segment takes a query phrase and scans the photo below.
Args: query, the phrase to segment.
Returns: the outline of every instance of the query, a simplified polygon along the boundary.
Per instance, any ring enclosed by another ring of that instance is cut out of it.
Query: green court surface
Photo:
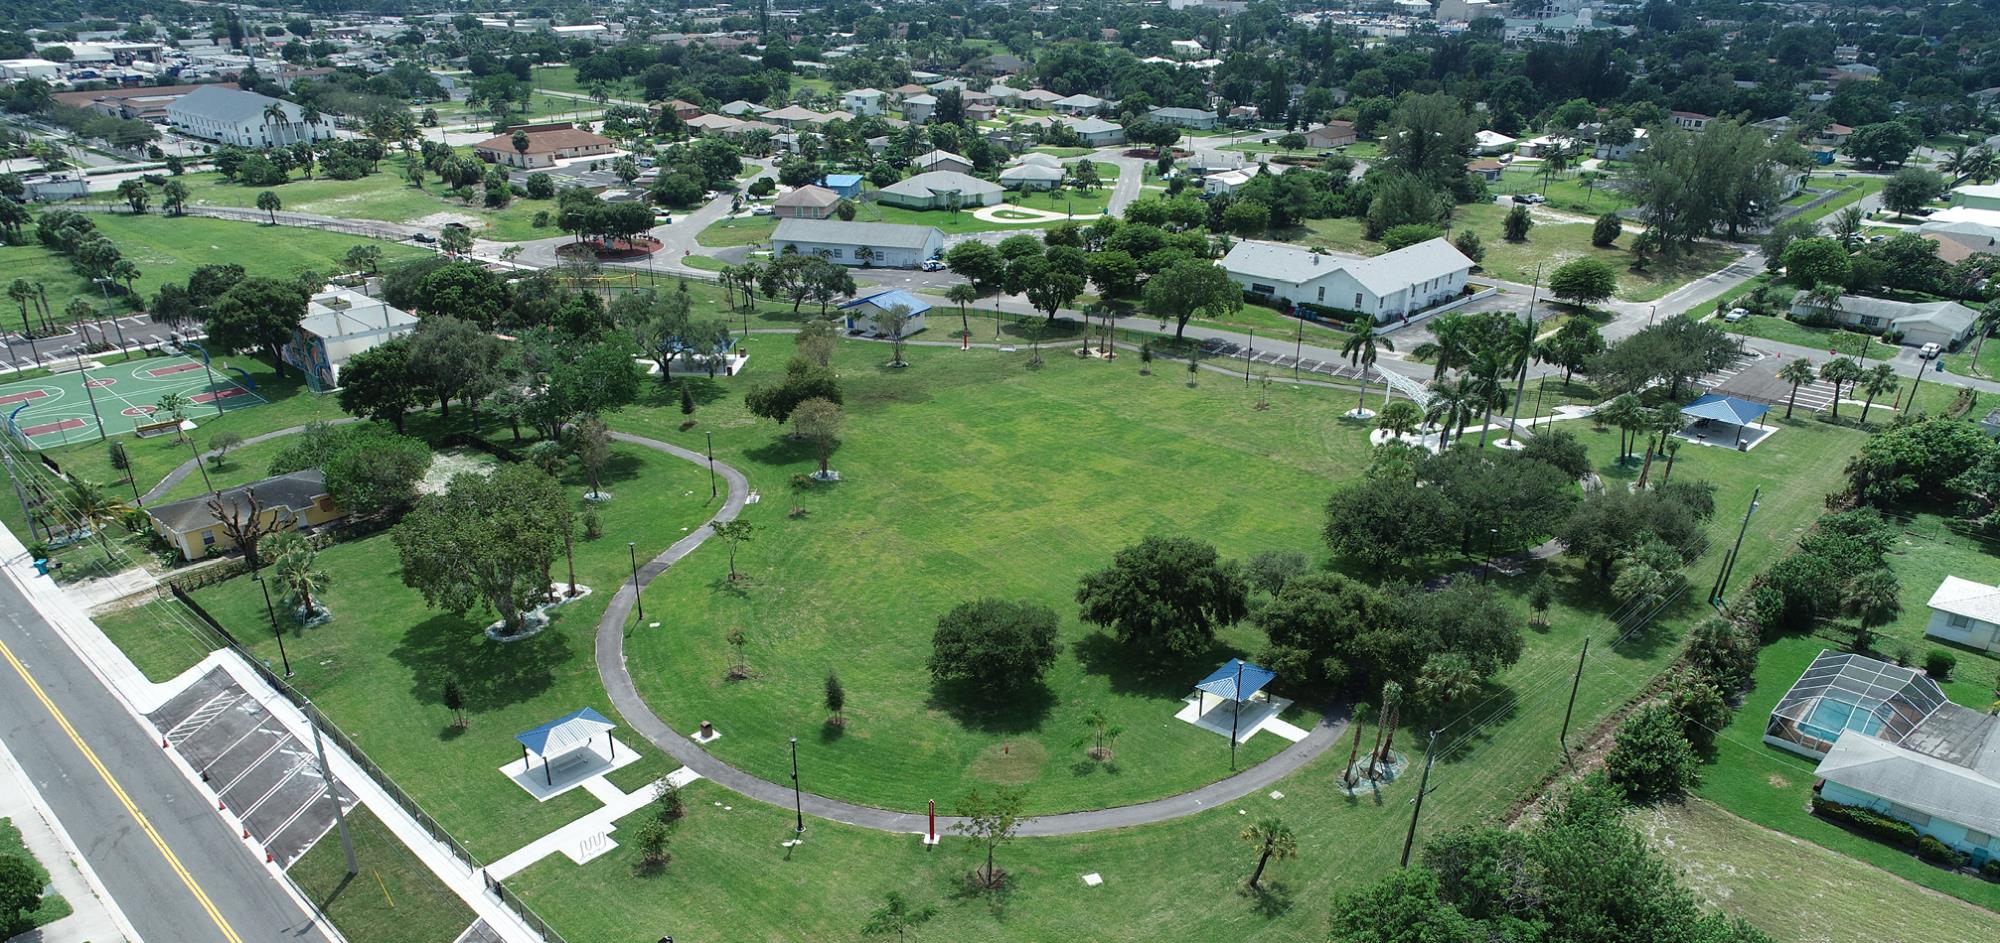
[[[132,433],[141,424],[152,422],[159,401],[171,392],[189,399],[186,417],[198,421],[203,414],[265,404],[246,375],[218,361],[211,368],[191,356],[134,360],[0,386],[0,415],[6,418],[6,431],[35,449],[53,447],[97,437],[101,426],[105,436]]]

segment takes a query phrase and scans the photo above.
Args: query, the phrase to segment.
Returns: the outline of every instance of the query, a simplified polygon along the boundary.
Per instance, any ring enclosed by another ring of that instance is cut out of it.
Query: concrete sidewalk
[[[303,713],[268,684],[244,658],[227,649],[215,652],[171,682],[155,685],[89,618],[86,611],[48,578],[36,575],[23,545],[11,531],[0,527],[0,557],[7,575],[84,663],[120,698],[137,722],[152,729],[145,717],[214,669],[224,670],[291,735],[303,742],[312,743],[313,733]],[[432,873],[508,943],[539,943],[543,939],[487,890],[483,874],[462,864],[455,854],[435,839],[332,741],[326,742],[326,753],[333,775],[423,862]],[[274,864],[267,865],[275,879],[292,894],[331,940],[343,939],[322,914],[297,892],[288,875]],[[178,769],[212,803],[219,798],[178,753],[170,753]],[[240,827],[230,812],[216,812],[234,827]]]
[[[20,832],[26,848],[49,872],[51,886],[71,905],[73,913],[21,938],[46,943],[138,943],[139,938],[114,899],[105,891],[96,874],[33,783],[4,743],[0,743],[0,818],[9,819]]]

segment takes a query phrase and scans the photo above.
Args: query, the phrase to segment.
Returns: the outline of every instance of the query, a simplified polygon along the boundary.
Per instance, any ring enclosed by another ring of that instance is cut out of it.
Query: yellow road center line
[[[243,943],[241,939],[147,818],[136,806],[126,792],[6,644],[0,641],[0,654],[14,669],[149,838],[164,859],[221,932],[227,943]]]

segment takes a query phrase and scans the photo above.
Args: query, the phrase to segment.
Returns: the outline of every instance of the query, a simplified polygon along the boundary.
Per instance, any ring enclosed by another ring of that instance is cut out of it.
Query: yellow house
[[[313,469],[269,478],[220,492],[147,509],[156,532],[179,550],[185,559],[193,561],[234,549],[237,545],[210,505],[211,499],[218,499],[226,513],[246,516],[254,505],[261,521],[280,520],[278,530],[309,528],[330,522],[341,516],[327,492],[321,471]]]

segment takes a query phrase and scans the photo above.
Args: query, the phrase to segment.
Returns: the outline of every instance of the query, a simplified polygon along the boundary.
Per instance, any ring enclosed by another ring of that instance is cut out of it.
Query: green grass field
[[[1502,171],[1502,179],[1496,184],[1488,184],[1491,192],[1501,194],[1536,193],[1545,195],[1551,208],[1593,216],[1629,207],[1633,205],[1618,188],[1615,179],[1599,173],[1593,185],[1587,186],[1579,172],[1571,171],[1556,174],[1545,183],[1538,164],[1509,166]]]
[[[413,186],[403,177],[407,157],[399,154],[383,159],[378,172],[356,180],[306,179],[299,176],[277,187],[250,187],[224,181],[217,173],[189,174],[180,179],[190,188],[190,205],[254,208],[258,195],[268,189],[279,196],[284,211],[368,220],[437,226],[443,223],[420,223],[443,213],[472,227],[475,237],[501,241],[522,241],[563,235],[552,227],[539,229],[531,225],[536,212],[555,213],[554,201],[517,198],[504,208],[488,209],[476,200],[469,204],[444,196],[445,185],[428,173],[423,190]]]
[[[1719,326],[1732,333],[1813,348],[1817,350],[1837,350],[1842,354],[1874,360],[1888,360],[1902,349],[1869,336],[1841,329],[1812,327],[1788,319],[1759,315],[1750,315],[1735,323],[1718,322]]]
[[[1826,203],[1800,214],[1794,218],[1811,221],[1825,219],[1872,194],[1880,192],[1886,182],[1885,177],[1843,177],[1823,174],[1807,182],[1809,187],[1821,189],[1838,188],[1842,190],[1841,194]]]
[[[1761,827],[1729,814],[1712,802],[1696,799],[1635,812],[1638,825],[1652,837],[1655,847],[1683,871],[1686,880],[1705,903],[1746,920],[1784,943],[1902,943],[1909,940],[1989,940],[2000,934],[2000,914],[1952,901],[1861,861]]]
[[[337,830],[328,832],[288,870],[291,876],[351,943],[452,943],[472,922],[475,915],[469,907],[438,880],[414,854],[367,808],[358,806],[345,817],[354,843],[360,874],[349,875]]]
[[[0,247],[0,273],[46,285],[50,309],[60,317],[72,298],[79,297],[102,310],[126,311],[142,308],[164,283],[185,281],[198,265],[219,261],[235,262],[254,275],[289,276],[308,269],[330,274],[345,270],[344,255],[351,246],[366,243],[380,246],[385,262],[427,253],[417,247],[310,229],[292,229],[273,239],[270,229],[250,223],[193,217],[171,218],[154,213],[143,215],[91,213],[90,219],[143,273],[134,283],[138,299],[114,291],[108,299],[100,288],[74,270],[68,258],[38,244]],[[19,318],[19,307],[9,303],[0,309],[0,319]]]
[[[1551,223],[1538,220],[1523,243],[1506,242],[1501,225],[1510,208],[1496,204],[1469,204],[1454,208],[1453,229],[1470,228],[1480,236],[1486,254],[1479,271],[1496,278],[1523,283],[1534,281],[1538,265],[1544,281],[1559,265],[1577,258],[1593,257],[1612,265],[1617,273],[1619,299],[1641,303],[1658,299],[1694,279],[1723,267],[1736,255],[1732,249],[1713,243],[1700,243],[1671,262],[1651,258],[1645,271],[1635,271],[1630,267],[1635,257],[1625,249],[1634,235],[1629,229],[1610,249],[1590,245],[1592,226],[1586,223]],[[1382,253],[1381,244],[1364,238],[1363,221],[1357,218],[1307,220],[1304,234],[1291,240],[1332,250],[1372,255]]]

